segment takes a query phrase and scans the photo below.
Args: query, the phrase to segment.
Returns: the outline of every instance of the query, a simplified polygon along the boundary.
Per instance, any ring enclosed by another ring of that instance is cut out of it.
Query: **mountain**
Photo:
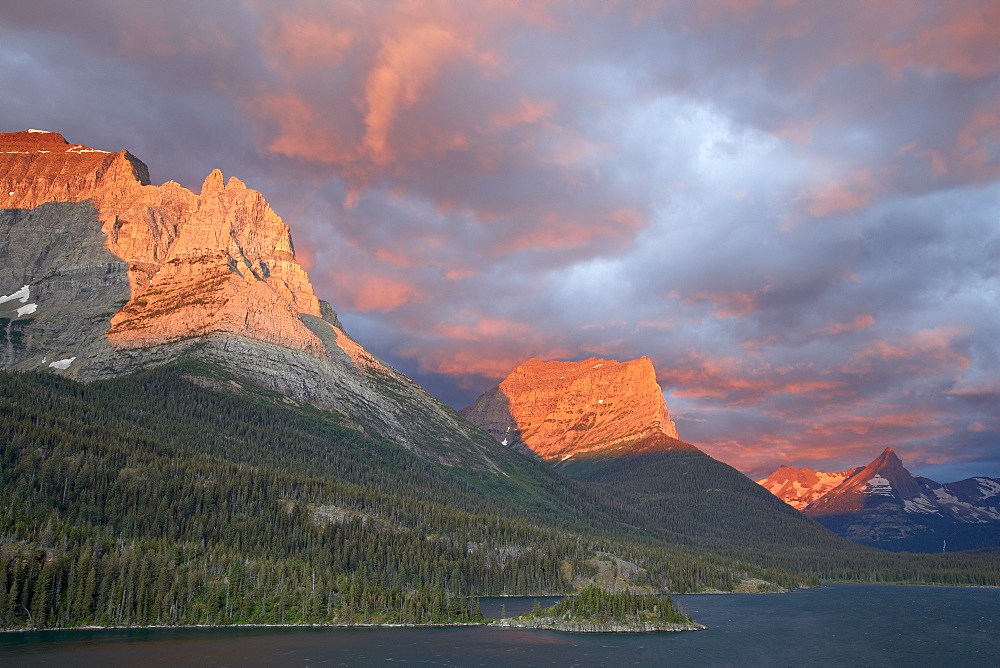
[[[119,376],[189,356],[218,364],[253,382],[297,400],[349,414],[362,429],[385,436],[432,460],[496,469],[484,435],[405,376],[373,356],[345,333],[332,308],[317,298],[308,277],[296,259],[288,228],[258,192],[213,170],[196,194],[174,182],[151,186],[146,165],[125,150],[115,153],[69,143],[59,133],[35,131],[0,133],[0,368],[45,369],[86,381]]]
[[[0,133],[0,499],[0,628],[96,625],[258,623],[465,619],[469,593],[559,593],[593,583],[645,592],[732,589],[748,578],[786,587],[816,580],[813,574],[769,571],[758,565],[685,549],[621,521],[602,500],[538,460],[505,447],[374,356],[345,333],[332,308],[319,300],[296,257],[288,229],[257,191],[213,171],[196,194],[173,182],[152,186],[144,163],[126,151],[114,153],[69,143],[57,132]]]
[[[463,415],[505,445],[531,452],[548,461],[565,460],[574,456],[627,444],[634,448],[639,441],[654,440],[661,444],[679,442],[676,428],[670,417],[651,362],[644,358],[623,362],[593,358],[581,362],[543,361],[532,359],[515,368],[499,385],[479,397],[473,406],[462,410]]]
[[[824,490],[822,485],[807,486],[808,480],[828,481],[844,474],[813,474],[805,468],[799,478],[805,482],[792,499],[804,513],[840,535],[860,543],[886,549],[910,551],[937,551],[1000,548],[1000,480],[983,477],[972,478],[954,483],[941,484],[926,478],[911,475],[892,448],[887,448],[867,466],[854,469],[836,485]],[[788,487],[776,484],[782,479],[792,479],[797,469],[782,467],[760,483],[782,498]],[[802,508],[805,499],[811,500]]]
[[[0,134],[0,499],[0,629],[99,625],[375,622],[436,622],[477,618],[467,594],[560,593],[593,584],[631,591],[774,590],[818,583],[821,576],[995,585],[997,569],[956,555],[888,556],[839,538],[677,437],[650,365],[594,360],[575,377],[577,407],[559,399],[563,384],[534,393],[551,401],[556,428],[536,431],[563,438],[548,462],[503,445],[376,358],[345,333],[332,308],[318,299],[295,255],[288,229],[257,192],[214,171],[196,194],[175,183],[151,186],[146,166],[127,151],[112,153],[69,143],[57,133],[32,131]],[[535,442],[533,432],[508,416],[524,444]],[[528,411],[545,423],[550,413]]]
[[[759,563],[786,567],[804,555],[856,553],[856,547],[790,508],[741,473],[678,438],[650,359],[621,362],[592,358],[581,362],[541,361],[533,359],[518,366],[498,386],[484,393],[464,415],[510,448],[527,449],[549,463],[559,473],[579,482],[625,524],[647,530],[676,544],[734,555]]]
[[[800,469],[785,465],[780,467],[768,477],[757,481],[761,485],[776,496],[798,510],[802,510],[811,503],[822,496],[858,471],[860,467],[840,472],[817,472],[805,467]]]

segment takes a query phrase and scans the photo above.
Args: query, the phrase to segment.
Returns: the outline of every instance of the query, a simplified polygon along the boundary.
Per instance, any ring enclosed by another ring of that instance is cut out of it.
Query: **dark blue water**
[[[648,634],[577,634],[478,627],[407,629],[186,629],[39,632],[0,635],[0,665],[23,666],[205,665],[214,666],[412,665],[623,666],[1000,666],[1000,589],[847,585],[835,585],[783,595],[675,596],[684,610],[711,629],[699,632]],[[502,604],[509,615],[531,608],[534,599],[484,599],[484,614],[497,615]]]

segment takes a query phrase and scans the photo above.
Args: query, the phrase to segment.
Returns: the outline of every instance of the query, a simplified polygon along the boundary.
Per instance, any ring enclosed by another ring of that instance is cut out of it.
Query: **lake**
[[[394,663],[472,666],[516,665],[521,666],[578,665],[771,666],[1000,666],[1000,589],[839,584],[782,595],[690,595],[674,597],[683,610],[710,628],[701,632],[629,634],[581,634],[479,627],[372,629],[303,628],[87,630],[0,634],[0,664],[21,666],[198,665],[227,666],[355,666]],[[498,616],[503,605],[509,615],[532,608],[534,598],[483,598],[484,615]],[[544,606],[559,599],[538,597]]]

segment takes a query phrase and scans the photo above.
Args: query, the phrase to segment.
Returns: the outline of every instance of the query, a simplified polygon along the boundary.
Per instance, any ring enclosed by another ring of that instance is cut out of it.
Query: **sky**
[[[286,223],[319,296],[331,303],[354,338],[455,408],[468,405],[524,360],[651,359],[682,438],[756,478],[784,463],[828,471],[866,464],[891,445],[911,471],[945,482],[1000,471],[1000,2],[727,0],[690,2],[461,0],[237,0],[191,1],[7,0],[0,4],[0,131],[47,129],[97,149],[131,151],[149,165],[153,183],[175,180],[195,191],[214,167],[260,191]]]

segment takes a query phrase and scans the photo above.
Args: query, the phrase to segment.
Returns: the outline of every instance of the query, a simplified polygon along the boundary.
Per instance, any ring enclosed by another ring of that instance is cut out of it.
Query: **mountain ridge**
[[[308,277],[296,259],[289,229],[262,196],[232,176],[227,182],[218,169],[208,174],[198,195],[172,181],[151,186],[146,165],[126,151],[113,153],[69,143],[58,133],[31,131],[0,134],[0,368],[45,369],[85,381],[116,377],[190,355],[231,368],[241,376],[295,399],[350,414],[362,428],[384,435],[429,458],[448,463],[495,468],[488,437],[404,375],[373,356],[345,333],[332,308],[317,298]]]
[[[975,477],[953,483],[942,484],[910,473],[892,448],[888,447],[867,466],[855,468],[835,486],[823,489],[800,486],[797,490],[786,484],[792,472],[801,470],[785,466],[758,483],[779,497],[842,536],[872,546],[898,550],[935,551],[951,549],[974,549],[1000,547],[1000,480],[986,477]],[[818,474],[832,477],[839,474]]]
[[[858,467],[839,472],[818,472],[805,467],[800,469],[787,465],[782,465],[775,472],[763,479],[756,481],[776,496],[798,510],[804,510],[808,505],[858,471]]]

